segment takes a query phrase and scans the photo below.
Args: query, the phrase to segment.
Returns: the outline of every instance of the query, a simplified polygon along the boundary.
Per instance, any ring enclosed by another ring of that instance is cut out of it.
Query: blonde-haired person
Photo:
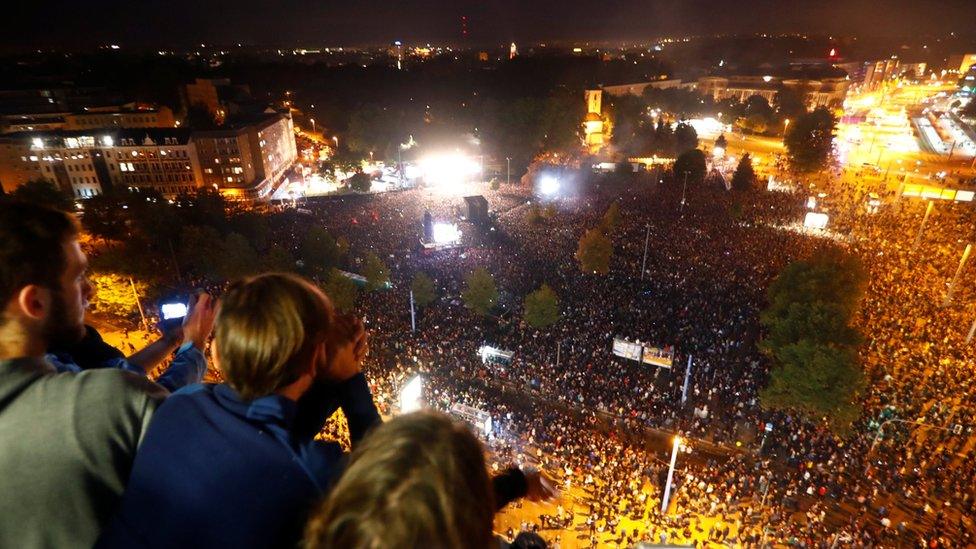
[[[322,497],[340,469],[343,453],[338,445],[313,440],[329,416],[340,407],[348,419],[352,441],[355,446],[369,428],[380,421],[361,367],[367,348],[365,331],[360,321],[336,315],[327,296],[307,280],[290,274],[270,273],[238,281],[220,298],[215,331],[214,359],[226,383],[190,386],[172,395],[159,409],[135,458],[132,475],[118,511],[98,543],[103,547],[288,547],[299,543],[309,508]]]
[[[522,472],[515,468],[494,479],[489,478],[481,444],[468,427],[440,413],[425,411],[400,416],[376,428],[353,453],[348,466],[327,499],[310,520],[305,537],[306,549],[369,549],[410,547],[487,549],[499,547],[499,541],[493,537],[492,529],[494,513],[514,498],[525,497],[534,500],[548,499],[556,493],[538,471]]]

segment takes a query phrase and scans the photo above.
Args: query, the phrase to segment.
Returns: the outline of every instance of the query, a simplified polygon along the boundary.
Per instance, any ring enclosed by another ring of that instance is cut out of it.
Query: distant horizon
[[[596,6],[580,0],[517,2],[513,0],[457,1],[414,0],[395,3],[367,0],[347,4],[280,1],[239,0],[232,5],[215,1],[151,0],[128,4],[110,0],[83,3],[57,1],[22,6],[5,17],[7,24],[0,48],[6,51],[44,49],[63,51],[86,50],[113,43],[128,48],[187,48],[200,43],[230,46],[238,43],[263,47],[378,47],[400,40],[407,44],[434,44],[476,48],[492,44],[562,42],[590,42],[611,43],[651,41],[663,37],[769,34],[804,34],[820,36],[856,36],[866,39],[893,39],[925,36],[948,37],[951,31],[971,39],[976,32],[970,23],[976,19],[976,3],[962,0],[919,1],[893,0],[886,3],[852,0],[825,9],[823,2],[748,0],[733,5],[719,0],[617,0]]]

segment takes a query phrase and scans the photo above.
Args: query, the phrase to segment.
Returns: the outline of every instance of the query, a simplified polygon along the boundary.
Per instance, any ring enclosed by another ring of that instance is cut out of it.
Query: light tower
[[[395,40],[394,44],[396,48],[397,68],[398,70],[402,70],[403,53],[402,44],[401,40]]]

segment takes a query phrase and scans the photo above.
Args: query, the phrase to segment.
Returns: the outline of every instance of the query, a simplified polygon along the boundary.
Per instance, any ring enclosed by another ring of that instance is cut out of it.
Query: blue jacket
[[[308,513],[340,473],[343,455],[340,445],[313,440],[329,416],[340,406],[348,420],[352,442],[356,445],[370,427],[380,422],[364,374],[359,374],[339,384],[317,383],[298,403],[273,394],[247,403],[228,385],[192,385],[173,394],[160,406],[137,453],[131,476],[118,511],[101,537],[97,547],[294,547],[300,540]]]
[[[122,352],[103,341],[99,333],[92,327],[86,325],[86,335],[82,341],[66,350],[56,350],[49,353],[45,357],[55,368],[58,373],[70,372],[75,373],[90,369],[105,368],[113,368],[132,372],[145,378],[146,372],[142,367],[129,363]],[[207,368],[206,359],[202,351],[198,349],[187,341],[178,349],[169,367],[155,382],[171,392],[188,385],[201,382]]]

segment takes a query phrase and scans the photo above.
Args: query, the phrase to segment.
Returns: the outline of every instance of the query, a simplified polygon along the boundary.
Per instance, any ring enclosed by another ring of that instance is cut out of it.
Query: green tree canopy
[[[682,122],[677,125],[674,129],[674,135],[676,151],[679,155],[687,151],[695,149],[698,145],[698,136],[696,130],[689,124]]]
[[[769,288],[769,305],[760,317],[767,332],[760,347],[771,357],[773,364],[768,385],[760,394],[762,404],[767,408],[798,412],[817,424],[825,418],[835,432],[845,433],[858,414],[857,396],[863,385],[863,374],[857,361],[857,349],[862,337],[852,323],[867,280],[864,270],[856,257],[837,250],[828,250],[811,259],[792,263],[783,270]]]
[[[732,189],[741,192],[747,192],[755,189],[757,184],[757,179],[749,153],[745,153],[740,160],[734,173],[731,182]]]
[[[330,299],[337,310],[343,313],[349,313],[353,311],[358,297],[358,288],[354,282],[346,276],[339,272],[338,269],[332,268],[327,275],[325,283],[322,285],[322,289]]]
[[[576,258],[580,263],[581,270],[585,273],[591,273],[608,274],[613,250],[612,241],[598,228],[594,228],[586,231],[580,239],[576,254]]]
[[[339,257],[339,251],[337,243],[325,229],[313,224],[306,233],[301,246],[301,256],[307,273],[314,275],[321,275],[337,265]]]
[[[704,178],[706,170],[706,161],[704,153],[698,149],[693,149],[680,154],[673,165],[673,173],[676,180],[680,184],[684,183],[685,173],[687,173],[687,179],[688,183],[700,183]]]
[[[616,228],[620,221],[620,208],[618,202],[614,201],[609,206],[602,219],[602,227],[608,232],[610,232]]]
[[[479,315],[484,316],[496,305],[498,298],[498,293],[493,276],[484,268],[480,267],[469,273],[465,278],[465,288],[462,292],[461,297],[467,308]]]
[[[47,180],[41,179],[29,181],[18,187],[9,195],[11,199],[19,200],[53,208],[68,212],[74,212],[74,204],[70,197],[57,188],[55,184]]]
[[[389,269],[376,254],[371,252],[366,255],[364,267],[364,275],[367,280],[367,290],[372,291],[386,287],[390,281],[390,276]]]
[[[413,294],[413,298],[416,305],[421,308],[425,307],[431,303],[436,299],[436,289],[433,281],[428,275],[423,272],[417,272],[414,276],[411,285],[411,290]]]
[[[834,133],[836,126],[836,120],[833,114],[825,108],[821,107],[811,112],[799,116],[789,127],[784,140],[791,166],[798,171],[805,172],[814,171],[825,168],[831,152]]]
[[[543,284],[539,289],[530,293],[525,297],[524,304],[524,319],[527,324],[535,328],[544,328],[553,324],[559,319],[559,307],[558,298],[554,291],[547,284]]]
[[[127,196],[122,193],[111,192],[93,196],[87,199],[84,204],[84,213],[82,217],[82,223],[84,227],[92,236],[106,240],[122,240],[128,233],[126,222]]]
[[[213,227],[207,226],[186,225],[181,229],[179,253],[182,264],[198,274],[209,277],[219,276],[216,255],[214,251],[222,241],[220,234]]]
[[[777,113],[781,118],[788,119],[795,119],[807,113],[807,111],[803,95],[799,90],[789,88],[785,88],[777,92],[774,98],[774,105]]]
[[[350,189],[357,192],[368,192],[371,188],[371,180],[369,175],[363,172],[358,172],[350,177],[348,185],[349,184]]]
[[[272,245],[262,257],[261,261],[262,269],[266,271],[287,272],[291,272],[296,270],[295,260],[291,253],[286,247],[279,245]]]
[[[723,132],[717,139],[714,144],[714,148],[720,148],[724,150],[728,148],[728,144]]]
[[[225,280],[232,281],[248,275],[254,274],[260,269],[257,254],[244,236],[237,233],[230,233],[222,240],[216,259],[216,266],[218,275]]]

